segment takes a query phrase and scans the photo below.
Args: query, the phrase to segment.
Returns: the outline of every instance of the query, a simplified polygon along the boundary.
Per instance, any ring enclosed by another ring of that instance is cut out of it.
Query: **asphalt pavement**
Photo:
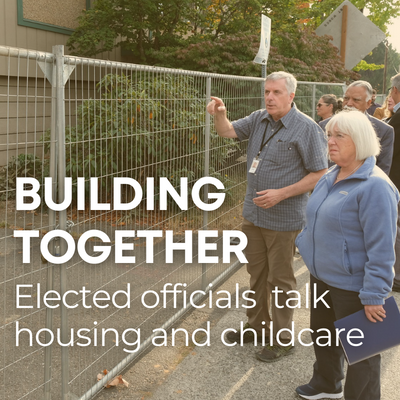
[[[311,376],[314,359],[313,347],[299,344],[297,336],[301,330],[309,327],[309,309],[306,302],[309,277],[309,273],[300,256],[296,255],[295,268],[298,285],[297,289],[301,297],[301,307],[295,309],[294,324],[296,339],[295,350],[293,354],[273,363],[264,363],[257,360],[254,353],[263,347],[247,344],[228,347],[222,342],[221,337],[225,329],[240,327],[240,321],[247,322],[243,300],[229,308],[216,307],[199,309],[187,315],[176,327],[183,329],[176,332],[174,344],[170,333],[167,346],[153,347],[133,365],[123,373],[123,378],[129,383],[128,387],[122,385],[102,390],[95,400],[173,400],[252,400],[256,399],[271,400],[286,400],[299,399],[295,392],[296,387],[308,382]],[[400,372],[400,346],[383,353],[381,374],[382,400],[397,400],[399,396]],[[226,297],[228,291],[235,297],[238,286],[241,294],[249,288],[247,269],[242,267],[214,292],[221,291],[220,296]],[[197,345],[192,341],[185,342],[184,332],[188,332],[188,337],[198,328],[205,329],[194,337]],[[307,332],[301,336],[304,344],[311,341]],[[392,293],[397,303],[400,304],[400,293]]]

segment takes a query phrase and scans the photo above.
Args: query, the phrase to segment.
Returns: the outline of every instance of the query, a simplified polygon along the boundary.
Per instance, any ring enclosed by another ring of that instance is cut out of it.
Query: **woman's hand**
[[[386,312],[383,307],[382,305],[365,305],[364,308],[365,313],[367,318],[372,322],[374,322],[374,323],[378,321],[382,322],[384,320],[381,318],[386,318]]]

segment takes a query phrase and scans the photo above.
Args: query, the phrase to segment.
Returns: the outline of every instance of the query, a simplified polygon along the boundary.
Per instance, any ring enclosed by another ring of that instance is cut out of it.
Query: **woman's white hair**
[[[335,129],[342,133],[349,135],[355,144],[356,152],[356,159],[361,161],[371,156],[376,156],[380,153],[381,147],[379,140],[373,127],[366,115],[359,111],[352,111],[344,110],[332,117],[326,126],[326,132],[331,132],[331,134]]]

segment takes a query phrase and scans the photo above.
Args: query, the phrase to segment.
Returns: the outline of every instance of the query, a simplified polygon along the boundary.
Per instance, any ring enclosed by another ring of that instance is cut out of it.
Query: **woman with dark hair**
[[[318,102],[317,107],[317,115],[322,119],[320,120],[324,120],[333,116],[337,111],[341,109],[341,105],[339,109],[338,101],[337,97],[333,94],[326,94],[321,97]]]

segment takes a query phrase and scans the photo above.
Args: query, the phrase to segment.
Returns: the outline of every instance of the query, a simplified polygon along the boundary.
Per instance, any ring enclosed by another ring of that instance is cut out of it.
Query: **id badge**
[[[252,162],[251,166],[249,170],[249,173],[255,173],[259,164],[261,161],[261,159],[258,159],[254,158]]]

